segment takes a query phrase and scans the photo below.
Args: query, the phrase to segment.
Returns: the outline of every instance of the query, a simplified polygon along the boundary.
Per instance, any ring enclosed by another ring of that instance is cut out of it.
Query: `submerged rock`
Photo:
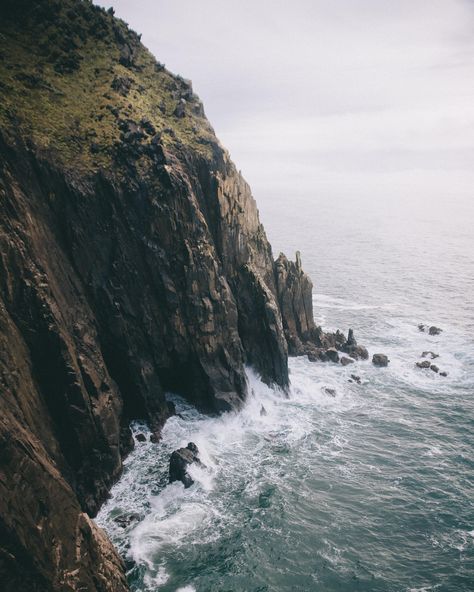
[[[353,359],[345,356],[342,356],[340,360],[341,365],[346,366],[355,362]]]
[[[384,367],[388,366],[389,361],[388,357],[384,354],[378,353],[379,354],[374,354],[372,358],[372,362],[375,366],[380,367]]]
[[[431,364],[430,361],[426,360],[421,362],[416,362],[416,366],[419,368],[423,369],[427,369],[430,368]]]
[[[336,395],[336,391],[335,389],[326,387],[325,389],[324,387],[324,392],[329,395],[333,397],[337,396]]]
[[[440,371],[439,375],[445,377],[449,376],[447,375],[449,374],[445,371],[441,372]]]
[[[195,443],[189,442],[186,448],[181,448],[173,452],[170,458],[169,473],[169,483],[172,483],[176,481],[180,481],[184,484],[185,488],[189,488],[194,482],[193,480],[187,471],[189,465],[195,463],[202,465],[198,455],[198,449]]]
[[[422,357],[424,358],[430,356],[432,360],[439,357],[439,354],[437,354],[431,351],[424,351],[423,350],[421,358]]]
[[[351,374],[351,379],[358,384],[361,384],[361,377],[359,375]]]
[[[425,330],[426,326],[424,324],[420,324],[419,323],[418,328],[420,332],[425,332]]]
[[[140,520],[140,516],[139,514],[135,512],[130,512],[132,513],[128,513],[120,515],[113,519],[116,524],[122,528],[126,528],[127,527],[134,522],[138,521]]]
[[[264,406],[262,404],[260,411],[260,416],[267,416],[267,412]]]

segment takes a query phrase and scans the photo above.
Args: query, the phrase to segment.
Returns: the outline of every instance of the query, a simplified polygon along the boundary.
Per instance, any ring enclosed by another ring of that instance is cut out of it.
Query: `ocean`
[[[290,358],[290,397],[263,384],[249,367],[250,397],[243,411],[210,418],[199,413],[176,394],[170,395],[180,413],[166,422],[161,443],[139,442],[125,462],[124,473],[97,518],[127,561],[131,589],[143,592],[275,592],[279,591],[364,592],[469,592],[474,588],[474,200],[447,196],[443,201],[410,196],[329,200],[306,195],[259,198],[262,219],[276,256],[281,249],[291,257],[300,249],[304,268],[314,281],[314,319],[327,330],[354,328],[356,339],[373,353],[386,353],[390,360],[388,368],[376,368],[368,360],[345,367]],[[179,483],[167,485],[169,453],[193,440],[198,445],[205,467],[191,467],[195,484],[187,490]],[[414,366],[425,350],[439,355],[433,361],[447,376]],[[418,329],[419,323],[443,329],[436,337]],[[124,527],[115,520],[122,515],[132,515],[131,523]],[[145,425],[133,424],[134,434],[149,432]],[[351,380],[351,373],[360,376],[360,384]]]

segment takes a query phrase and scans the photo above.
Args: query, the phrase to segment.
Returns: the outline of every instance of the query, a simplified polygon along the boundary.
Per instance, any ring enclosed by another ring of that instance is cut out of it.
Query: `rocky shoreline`
[[[312,283],[303,270],[299,253],[293,263],[282,254],[275,262],[250,189],[216,138],[190,82],[171,74],[141,45],[139,36],[110,12],[81,0],[36,0],[31,3],[6,1],[0,8],[0,87],[3,93],[0,108],[0,382],[3,390],[0,400],[0,579],[7,592],[77,591],[120,592],[127,589],[123,563],[102,531],[91,521],[121,473],[123,460],[134,444],[128,424],[135,419],[147,420],[156,441],[166,419],[175,412],[164,396],[167,391],[179,392],[203,412],[216,413],[240,408],[247,397],[246,363],[254,367],[266,383],[288,388],[288,355],[305,355],[314,360],[339,361],[339,351],[353,357],[367,355],[350,333],[347,340],[342,333],[326,334],[313,323]]]

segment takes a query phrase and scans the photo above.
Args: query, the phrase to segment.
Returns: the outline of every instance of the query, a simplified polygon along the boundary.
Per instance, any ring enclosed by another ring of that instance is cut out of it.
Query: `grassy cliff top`
[[[0,129],[4,135],[19,135],[66,167],[85,172],[92,172],[112,165],[119,149],[125,145],[134,146],[136,160],[146,159],[147,145],[159,143],[164,146],[181,143],[206,156],[210,155],[209,144],[215,141],[214,132],[205,117],[201,102],[193,92],[190,82],[168,72],[140,42],[140,37],[122,21],[114,17],[112,10],[107,11],[86,0],[3,0],[0,7]]]

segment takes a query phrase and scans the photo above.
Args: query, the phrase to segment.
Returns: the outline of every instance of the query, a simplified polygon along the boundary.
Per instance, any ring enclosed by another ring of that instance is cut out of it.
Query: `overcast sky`
[[[404,191],[420,193],[429,199],[449,193],[450,197],[472,195],[474,182],[474,2],[470,0],[182,0],[110,0],[99,4],[115,7],[116,14],[142,35],[142,41],[169,69],[193,81],[194,88],[204,102],[207,115],[220,138],[251,185],[257,200],[278,196],[344,195],[395,196]]]

